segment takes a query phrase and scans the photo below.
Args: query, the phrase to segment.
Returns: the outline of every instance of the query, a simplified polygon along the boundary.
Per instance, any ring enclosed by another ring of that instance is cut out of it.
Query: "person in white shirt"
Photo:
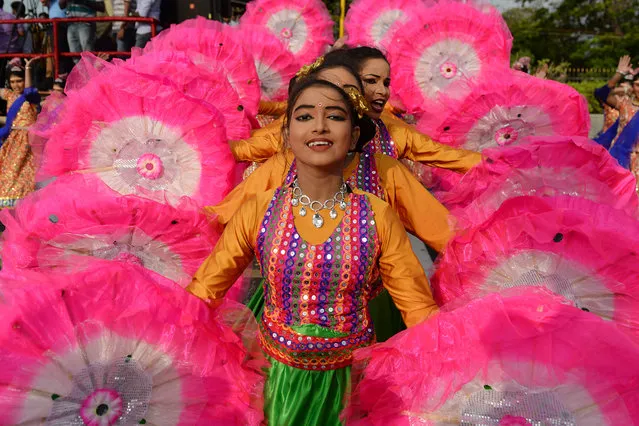
[[[130,22],[113,22],[113,38],[115,39],[117,46],[117,51],[122,52],[129,52],[135,44],[136,31],[134,23]],[[137,7],[136,0],[112,0],[113,10],[113,16],[130,16],[135,12]]]
[[[161,0],[137,0],[137,7],[136,12],[141,17],[150,17],[160,20]],[[136,37],[135,46],[142,49],[151,38],[151,25],[147,23],[136,23]]]

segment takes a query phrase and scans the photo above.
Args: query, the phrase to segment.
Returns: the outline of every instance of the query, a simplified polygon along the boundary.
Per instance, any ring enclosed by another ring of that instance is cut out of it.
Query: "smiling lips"
[[[320,152],[328,150],[333,144],[334,143],[330,141],[325,139],[312,139],[306,143],[306,146],[310,149],[317,152]]]

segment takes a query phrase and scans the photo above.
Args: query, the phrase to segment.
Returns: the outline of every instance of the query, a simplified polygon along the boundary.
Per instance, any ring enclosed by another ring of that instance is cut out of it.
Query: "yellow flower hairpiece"
[[[348,96],[349,96],[350,100],[358,114],[359,119],[363,118],[370,110],[368,103],[365,98],[360,91],[352,87],[346,87],[344,89]]]
[[[304,66],[297,72],[296,76],[298,80],[300,80],[304,79],[310,74],[318,68],[324,63],[324,56],[321,56],[315,60],[316,61],[311,64],[309,64]]]

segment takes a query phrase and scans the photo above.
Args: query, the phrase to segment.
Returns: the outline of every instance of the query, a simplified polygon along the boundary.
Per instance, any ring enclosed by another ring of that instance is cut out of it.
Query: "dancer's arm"
[[[267,126],[253,131],[251,137],[243,140],[229,141],[230,148],[237,162],[263,162],[282,150],[283,143],[281,135],[281,131],[283,122],[283,117],[271,123]]]

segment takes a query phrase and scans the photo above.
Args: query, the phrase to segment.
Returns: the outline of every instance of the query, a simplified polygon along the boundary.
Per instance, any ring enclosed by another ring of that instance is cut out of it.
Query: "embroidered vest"
[[[267,210],[257,237],[257,255],[262,274],[265,278],[265,306],[260,325],[260,343],[267,354],[277,360],[293,367],[310,370],[327,370],[341,368],[352,363],[352,353],[355,349],[369,345],[375,341],[374,331],[367,308],[368,303],[381,289],[377,264],[380,247],[371,206],[366,195],[350,194],[344,217],[328,239],[323,244],[313,245],[305,242],[296,231],[291,203],[291,188],[282,187],[276,190]],[[294,326],[314,324],[346,336],[328,338],[303,335],[295,331]]]
[[[346,183],[352,188],[356,188],[374,195],[385,201],[385,192],[380,183],[380,178],[378,173],[375,155],[365,152],[359,154],[359,160],[357,166],[352,174],[346,179]],[[294,159],[284,181],[284,186],[290,186],[297,174],[296,161]]]
[[[363,150],[365,153],[374,154],[379,153],[390,156],[396,159],[399,157],[395,144],[390,135],[385,125],[381,119],[376,119],[372,121],[375,123],[377,130],[375,136],[369,143],[364,146]]]

